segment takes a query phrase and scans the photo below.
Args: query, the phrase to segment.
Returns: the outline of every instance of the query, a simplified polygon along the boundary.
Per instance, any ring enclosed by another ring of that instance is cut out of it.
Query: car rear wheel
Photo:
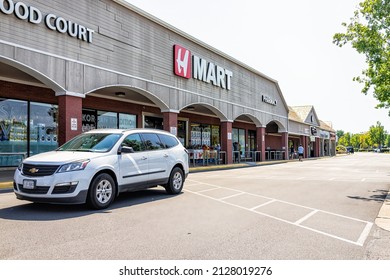
[[[110,175],[103,173],[95,177],[90,186],[87,203],[91,207],[95,209],[105,209],[111,204],[114,199],[115,195],[115,185],[114,181]]]
[[[172,171],[170,175],[169,181],[167,185],[165,185],[165,187],[166,191],[170,194],[177,194],[181,192],[184,184],[184,177],[183,172],[179,167],[175,167]]]

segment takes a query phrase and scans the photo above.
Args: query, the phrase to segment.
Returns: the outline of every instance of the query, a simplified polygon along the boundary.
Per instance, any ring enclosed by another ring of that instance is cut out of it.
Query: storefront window
[[[90,130],[98,128],[97,127],[97,114],[96,110],[84,109],[82,111],[82,132],[86,132]]]
[[[38,103],[31,102],[30,105],[30,156],[44,152],[50,151],[56,149],[58,146],[57,138],[58,132],[57,124],[58,112],[58,106],[54,105]]]
[[[98,118],[97,128],[118,128],[118,124],[117,113],[112,112],[98,111],[97,112],[97,120]]]
[[[212,131],[211,132],[212,138],[211,143],[213,147],[216,147],[219,143],[220,145],[220,127],[218,126],[213,125],[212,127]]]
[[[23,158],[37,154],[53,150],[58,147],[57,137],[58,133],[58,106],[56,105],[8,99],[0,99],[0,166],[17,166]]]
[[[232,133],[233,147],[233,151],[238,152],[239,152],[240,156],[243,157],[245,156],[245,149],[246,145],[245,138],[245,130],[243,129],[239,129],[233,128]]]
[[[128,114],[119,113],[119,128],[122,129],[127,129],[136,128],[136,115],[132,115]]]
[[[157,129],[163,130],[163,118],[159,117],[148,116],[144,116],[144,128],[148,128]]]
[[[256,139],[256,131],[250,130],[248,130],[248,140],[249,150],[251,151],[255,151],[257,150]]]
[[[184,146],[188,145],[187,144],[187,121],[184,121],[178,120],[178,126],[177,135],[179,140],[182,144]]]
[[[136,119],[137,117],[136,115],[120,113],[112,112],[98,111],[91,109],[82,109],[82,133],[93,129],[100,128],[112,128],[127,129],[136,128],[137,123]]]
[[[212,134],[211,125],[191,123],[191,142],[190,147],[196,149],[204,148],[202,147],[205,146],[210,147],[212,143],[211,138],[212,140]]]
[[[27,156],[27,139],[28,107],[28,102],[9,99],[0,99],[0,166],[17,166],[23,158]]]

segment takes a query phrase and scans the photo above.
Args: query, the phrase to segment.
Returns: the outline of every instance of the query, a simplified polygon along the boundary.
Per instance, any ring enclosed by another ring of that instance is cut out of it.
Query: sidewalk
[[[0,168],[0,192],[9,191],[11,191],[13,187],[13,177],[16,167],[12,167],[14,168]]]

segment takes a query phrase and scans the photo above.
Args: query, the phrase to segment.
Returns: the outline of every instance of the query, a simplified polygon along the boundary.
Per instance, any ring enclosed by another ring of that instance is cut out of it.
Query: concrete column
[[[256,133],[258,150],[259,151],[261,152],[261,161],[265,161],[265,127],[257,127]]]
[[[228,164],[232,164],[233,162],[233,156],[232,151],[233,153],[232,140],[232,127],[233,123],[228,121],[221,123],[221,150],[226,152],[226,163]]]
[[[58,128],[58,139],[59,145],[63,144],[67,141],[81,133],[82,123],[82,98],[77,96],[65,95],[59,95],[58,98],[59,113]]]
[[[170,112],[163,112],[163,129],[177,136],[177,125],[178,113]]]

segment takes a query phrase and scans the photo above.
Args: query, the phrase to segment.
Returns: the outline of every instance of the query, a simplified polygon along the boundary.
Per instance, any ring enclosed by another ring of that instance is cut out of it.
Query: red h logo
[[[174,45],[174,73],[179,76],[189,79],[191,76],[191,52],[188,50],[178,45]]]

